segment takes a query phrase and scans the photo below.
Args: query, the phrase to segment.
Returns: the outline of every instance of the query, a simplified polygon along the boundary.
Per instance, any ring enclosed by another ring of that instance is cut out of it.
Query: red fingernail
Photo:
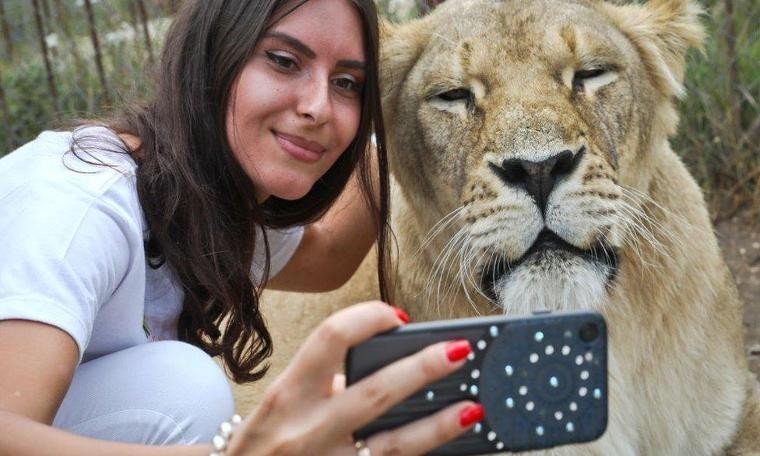
[[[396,314],[396,315],[400,321],[401,320],[404,324],[406,324],[410,322],[410,318],[408,314],[404,311],[397,307],[393,306],[391,306]]]
[[[454,362],[464,359],[467,355],[471,353],[471,348],[470,344],[468,340],[456,340],[449,342],[446,346],[446,354],[449,361]]]
[[[462,427],[467,427],[477,422],[482,420],[484,416],[484,410],[482,404],[475,404],[467,407],[460,412],[459,417],[459,422]]]

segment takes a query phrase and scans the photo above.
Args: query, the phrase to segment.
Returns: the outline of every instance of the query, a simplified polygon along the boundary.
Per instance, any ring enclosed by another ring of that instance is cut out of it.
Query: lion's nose
[[[544,213],[548,198],[559,179],[572,173],[577,167],[585,151],[585,147],[581,147],[576,154],[569,150],[565,150],[540,162],[513,158],[504,160],[500,166],[489,163],[491,168],[499,178],[509,185],[523,187],[540,208],[541,212]]]

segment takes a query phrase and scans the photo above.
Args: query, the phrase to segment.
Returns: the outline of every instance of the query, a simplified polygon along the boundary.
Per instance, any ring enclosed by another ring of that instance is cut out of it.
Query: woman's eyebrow
[[[366,62],[354,60],[341,60],[337,62],[337,66],[344,68],[355,69],[365,71],[367,67]]]
[[[272,31],[264,33],[263,38],[271,38],[280,39],[300,52],[310,59],[316,58],[316,53],[304,43],[291,35],[282,32]],[[366,70],[367,66],[366,62],[355,60],[339,60],[336,66],[347,68],[362,70]]]
[[[274,38],[279,39],[285,42],[289,45],[296,49],[307,57],[312,59],[316,57],[316,53],[312,49],[302,42],[296,38],[292,36],[285,33],[274,31],[269,31],[264,34],[262,38]]]

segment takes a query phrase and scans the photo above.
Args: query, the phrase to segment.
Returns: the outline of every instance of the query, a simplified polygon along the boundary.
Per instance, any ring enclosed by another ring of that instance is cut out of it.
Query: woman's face
[[[310,0],[277,22],[262,35],[250,59],[233,85],[226,120],[226,133],[234,155],[254,185],[259,203],[272,195],[283,199],[294,200],[304,196],[345,150],[355,137],[359,124],[366,63],[361,20],[358,12],[348,0]]]

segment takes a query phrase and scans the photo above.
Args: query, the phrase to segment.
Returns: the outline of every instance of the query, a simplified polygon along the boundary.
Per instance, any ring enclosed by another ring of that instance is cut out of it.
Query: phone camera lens
[[[579,336],[582,341],[587,343],[591,342],[597,338],[599,334],[599,327],[594,323],[586,323],[579,329]]]

